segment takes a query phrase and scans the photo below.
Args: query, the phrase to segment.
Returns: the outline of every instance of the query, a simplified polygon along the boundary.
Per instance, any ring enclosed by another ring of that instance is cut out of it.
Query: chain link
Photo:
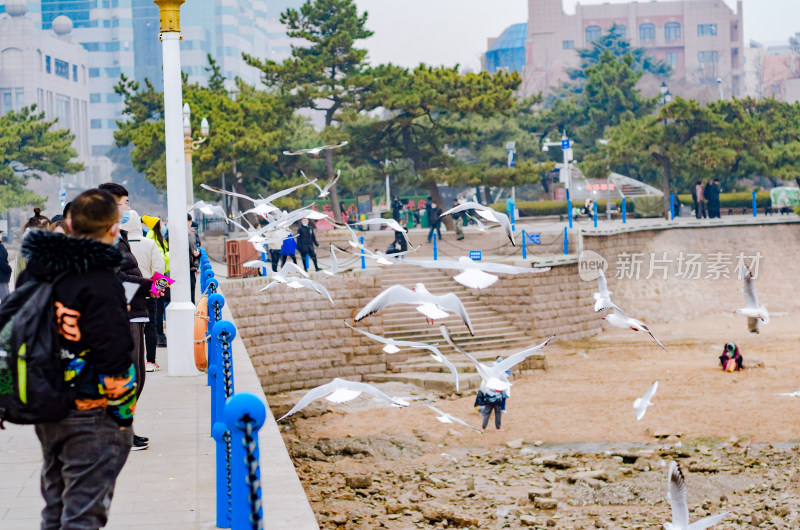
[[[231,346],[228,340],[229,335],[226,331],[220,334],[222,353],[221,351],[224,380],[225,397],[230,398],[233,392],[232,375],[232,370],[231,353],[230,348]]]
[[[210,294],[216,294],[216,286],[214,283],[210,282],[207,287],[206,289],[209,293]]]
[[[232,507],[232,487],[231,464],[231,436],[230,431],[226,430],[223,434],[223,440],[226,446],[226,466],[225,464],[226,474],[227,500],[228,521],[231,519]]]
[[[249,490],[250,517],[251,527],[255,530],[263,530],[262,507],[262,502],[259,494],[260,484],[260,480],[257,473],[259,469],[259,463],[256,457],[256,440],[253,435],[254,425],[255,421],[246,414],[241,421],[244,425],[244,435],[242,440],[245,448],[245,464],[247,468],[246,480]]]
[[[213,304],[214,316],[214,322],[217,322],[221,320],[221,305],[218,301]]]

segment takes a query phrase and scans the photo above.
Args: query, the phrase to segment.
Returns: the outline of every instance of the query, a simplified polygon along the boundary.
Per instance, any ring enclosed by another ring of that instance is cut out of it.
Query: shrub
[[[530,217],[554,215],[567,215],[567,201],[554,201],[546,200],[544,201],[524,201],[516,203],[516,207],[519,211],[520,217]],[[491,208],[502,213],[506,213],[506,202],[492,204]],[[606,212],[606,199],[601,199],[597,201],[598,207],[598,214]],[[634,212],[634,205],[632,200],[628,199],[626,202],[626,212],[630,214]],[[617,211],[621,210],[622,199],[611,199],[617,206]],[[573,203],[573,208],[582,208],[584,203]]]
[[[720,208],[752,208],[752,192],[735,192],[733,193],[726,193],[720,194]],[[770,193],[765,191],[756,193],[757,208],[764,208],[770,205]],[[678,197],[681,203],[687,205],[693,205],[693,199],[691,194],[679,194]]]

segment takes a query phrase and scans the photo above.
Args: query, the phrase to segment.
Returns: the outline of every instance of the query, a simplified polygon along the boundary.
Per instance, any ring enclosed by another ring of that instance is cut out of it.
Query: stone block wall
[[[579,279],[577,263],[569,263],[552,267],[548,272],[536,274],[523,274],[511,276],[502,276],[493,286],[478,293],[479,299],[496,311],[507,316],[510,321],[523,330],[528,330],[533,338],[543,339],[556,333],[557,339],[568,340],[592,336],[602,329],[602,321],[593,311],[593,293],[596,289],[596,282],[585,282]]]
[[[234,316],[238,332],[242,337],[265,392],[269,394],[312,387],[329,382],[337,376],[361,381],[361,375],[367,373],[381,373],[386,371],[385,355],[379,344],[345,326],[344,320],[351,322],[354,313],[381,291],[377,274],[359,274],[347,277],[327,279],[321,275],[315,278],[328,289],[336,305],[331,304],[325,297],[307,289],[294,289],[278,284],[263,292],[258,292],[268,281],[263,278],[226,281],[220,288]],[[358,328],[377,334],[382,334],[383,321],[381,315],[376,315],[358,324]]]

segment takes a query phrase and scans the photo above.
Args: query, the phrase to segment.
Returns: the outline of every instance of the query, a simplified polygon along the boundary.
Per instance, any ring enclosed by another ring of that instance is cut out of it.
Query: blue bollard
[[[215,277],[214,272],[208,269],[201,273],[201,292],[204,292],[208,285],[209,281]]]
[[[515,230],[515,216],[514,212],[515,208],[515,203],[510,197],[507,201],[507,214],[509,218],[513,233]]]
[[[756,191],[752,191],[752,205],[753,217],[757,217],[757,206]]]
[[[211,425],[221,421],[225,402],[234,393],[234,378],[231,346],[236,334],[236,326],[229,321],[221,320],[212,327],[210,348],[214,353],[216,371],[211,390]]]
[[[523,259],[527,259],[527,238],[525,229],[522,229],[522,257]]]
[[[216,469],[216,526],[219,528],[231,528],[231,493],[232,481],[229,482],[228,476],[231,465],[231,456],[228,449],[231,434],[227,431],[224,423],[221,421],[212,426],[211,434],[216,443],[216,453],[215,457]]]
[[[675,216],[674,205],[674,200],[675,196],[674,194],[670,194],[670,219],[674,221]]]
[[[568,238],[568,231],[566,226],[564,229],[563,247],[563,251],[566,256],[569,253]]]
[[[363,270],[366,268],[365,263],[365,252],[363,247],[364,243],[364,236],[360,236],[360,243],[362,247],[361,250],[361,269]]]
[[[219,286],[218,282],[215,278],[211,278],[207,283],[205,288],[204,293],[213,294],[217,292]]]
[[[267,417],[264,403],[253,394],[243,393],[232,396],[225,406],[224,419],[231,436],[231,480],[232,484],[231,507],[232,516],[231,523],[234,529],[249,529],[258,527],[258,522],[263,520],[263,512],[261,499],[260,454],[258,443],[258,432]]]
[[[626,197],[623,197],[622,200],[621,212],[622,220],[622,224],[626,224],[627,220],[626,209]]]
[[[594,227],[597,228],[598,214],[597,216],[598,210],[597,201],[593,201],[593,207],[594,205],[593,212],[593,219]]]
[[[433,238],[433,258],[434,260],[438,260],[438,256],[437,235],[434,231]]]
[[[573,219],[572,204],[570,196],[569,189],[566,189],[567,204],[568,210],[568,225],[570,229],[573,228]]]
[[[222,310],[225,304],[224,297],[218,293],[214,293],[209,296],[208,301],[208,313],[209,315],[208,330],[206,334],[208,342],[208,364],[207,385],[213,386],[212,365],[216,371],[217,369],[218,360],[213,350],[214,344],[211,340],[211,331],[216,323],[221,320]],[[217,280],[211,280],[216,284]]]

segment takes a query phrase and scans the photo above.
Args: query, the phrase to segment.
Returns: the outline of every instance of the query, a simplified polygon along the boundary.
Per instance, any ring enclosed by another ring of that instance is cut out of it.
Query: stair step
[[[424,389],[442,392],[456,392],[453,374],[449,373],[415,372],[408,372],[406,373],[372,374],[364,374],[361,379],[365,382],[375,383],[390,382],[396,382],[412,384]],[[462,393],[473,389],[477,389],[480,385],[480,378],[477,374],[463,373],[459,373],[459,391]]]

